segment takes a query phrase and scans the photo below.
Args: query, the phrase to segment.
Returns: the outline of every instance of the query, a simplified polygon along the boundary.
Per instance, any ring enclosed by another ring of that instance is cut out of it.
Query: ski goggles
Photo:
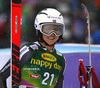
[[[63,34],[63,26],[61,25],[49,24],[41,24],[41,29],[40,30],[42,34],[43,32],[43,34],[48,36],[52,34],[53,33],[57,36],[59,36]]]

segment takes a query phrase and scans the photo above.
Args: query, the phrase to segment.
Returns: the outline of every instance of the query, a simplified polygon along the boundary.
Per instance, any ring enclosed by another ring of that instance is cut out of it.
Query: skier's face
[[[59,36],[56,36],[53,32],[52,34],[48,36],[43,34],[43,39],[50,45],[54,44],[59,38]]]

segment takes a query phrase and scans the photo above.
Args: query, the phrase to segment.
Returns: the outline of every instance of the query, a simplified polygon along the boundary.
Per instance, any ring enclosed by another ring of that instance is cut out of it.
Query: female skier
[[[20,88],[63,88],[64,73],[65,67],[65,59],[63,55],[64,54],[62,54],[54,48],[55,43],[60,41],[62,38],[63,33],[65,29],[65,27],[63,17],[61,13],[55,9],[51,8],[46,8],[38,13],[35,19],[35,21],[34,25],[36,30],[37,30],[38,34],[38,41],[33,43],[27,44],[24,45],[20,50],[20,57],[21,75],[21,83]]]

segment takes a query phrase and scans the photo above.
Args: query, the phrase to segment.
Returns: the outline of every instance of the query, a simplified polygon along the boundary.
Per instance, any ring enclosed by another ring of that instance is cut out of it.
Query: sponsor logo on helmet
[[[30,78],[33,78],[40,79],[40,75],[32,74],[30,74]]]
[[[51,62],[54,62],[58,59],[54,58],[56,57],[51,54],[47,53],[42,53],[41,55],[43,59],[44,59]]]
[[[61,19],[61,17],[57,17],[49,16],[47,17],[50,18]]]
[[[53,23],[56,23],[56,20],[53,20]]]

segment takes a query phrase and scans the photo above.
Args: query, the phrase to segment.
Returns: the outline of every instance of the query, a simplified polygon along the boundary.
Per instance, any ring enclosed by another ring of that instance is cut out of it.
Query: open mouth
[[[48,37],[48,39],[52,40],[56,39],[53,37]]]

